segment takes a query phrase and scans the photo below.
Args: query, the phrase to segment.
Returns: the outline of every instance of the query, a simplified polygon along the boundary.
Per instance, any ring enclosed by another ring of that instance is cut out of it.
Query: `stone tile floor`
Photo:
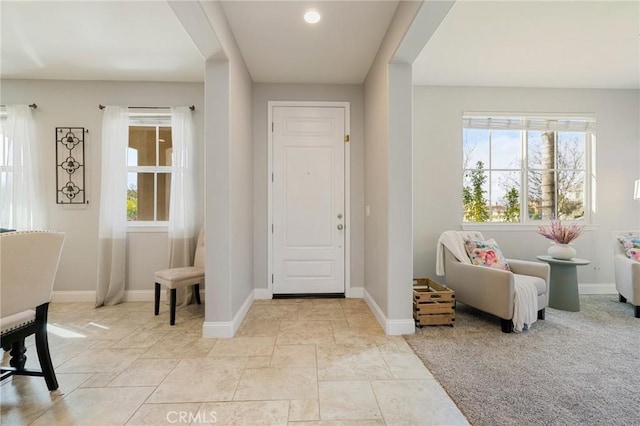
[[[4,425],[166,425],[174,424],[263,425],[451,425],[468,424],[464,416],[400,336],[386,336],[363,299],[290,299],[286,300],[256,300],[233,339],[206,339],[201,337],[204,312],[203,304],[178,308],[176,326],[169,326],[167,305],[161,307],[161,315],[155,318],[151,302],[134,302],[96,309],[89,303],[54,303],[50,305],[49,330],[50,347],[60,389],[49,394],[42,377],[16,377],[2,381],[0,423]],[[33,338],[28,338],[27,366],[38,367]],[[3,364],[8,364],[8,353],[4,353]]]

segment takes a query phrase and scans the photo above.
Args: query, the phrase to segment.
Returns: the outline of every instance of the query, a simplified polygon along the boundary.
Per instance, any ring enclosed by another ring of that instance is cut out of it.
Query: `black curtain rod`
[[[156,107],[158,106],[152,107],[134,106],[130,106],[127,108],[132,109],[167,109],[171,107]],[[195,107],[196,106],[192,105],[188,107],[191,111],[195,111]],[[105,107],[104,105],[100,104],[99,105],[99,109],[103,110]]]
[[[37,107],[37,104],[34,103],[27,106],[31,107],[29,108],[37,109],[38,105]],[[6,107],[6,105],[0,105],[0,107]]]

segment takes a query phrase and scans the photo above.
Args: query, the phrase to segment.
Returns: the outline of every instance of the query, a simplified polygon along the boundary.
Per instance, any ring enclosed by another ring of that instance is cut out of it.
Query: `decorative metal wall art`
[[[56,127],[56,202],[59,204],[85,204],[86,200],[85,187],[85,148],[84,144],[85,134],[85,129],[77,127]]]

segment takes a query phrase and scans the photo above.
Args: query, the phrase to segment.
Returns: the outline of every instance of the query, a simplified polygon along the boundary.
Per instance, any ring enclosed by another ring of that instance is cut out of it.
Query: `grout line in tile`
[[[319,387],[320,383],[319,374],[318,351],[318,347],[317,349],[318,344],[314,344],[315,359],[316,369],[316,379],[317,393],[318,415],[318,419],[321,420],[320,398],[320,392]]]
[[[199,404],[197,409],[196,410],[196,415],[201,409],[204,404],[203,402]],[[190,425],[194,425],[196,423],[193,423],[197,420],[194,415],[194,419],[190,422]]]
[[[236,395],[238,391],[239,385],[241,382],[245,374],[247,368],[246,367],[247,363],[248,365],[248,358],[247,356],[247,361],[242,369],[240,376],[240,377],[237,382],[232,396],[230,400],[231,401],[236,401]]]
[[[386,426],[387,423],[384,413],[379,402],[378,397],[376,394],[372,384],[372,382],[373,381],[369,380],[369,386],[370,386],[377,405],[379,411],[383,421]]]

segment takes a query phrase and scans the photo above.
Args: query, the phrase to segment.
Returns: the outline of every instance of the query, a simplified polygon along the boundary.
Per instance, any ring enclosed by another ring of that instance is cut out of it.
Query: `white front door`
[[[345,109],[340,107],[289,107],[273,106],[273,198],[272,202],[273,236],[273,294],[345,293],[345,157],[344,153],[345,123]]]

